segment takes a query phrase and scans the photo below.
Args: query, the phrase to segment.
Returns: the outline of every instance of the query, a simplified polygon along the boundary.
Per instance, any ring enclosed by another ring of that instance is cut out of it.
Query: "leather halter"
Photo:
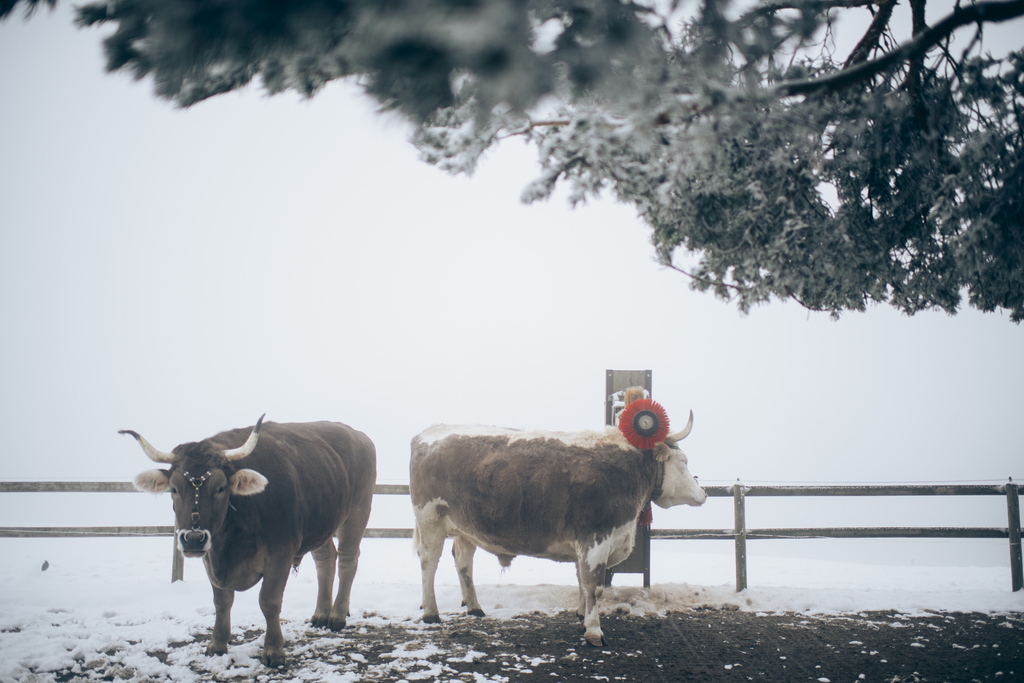
[[[184,478],[192,484],[195,494],[191,513],[192,527],[193,532],[201,530],[200,522],[199,503],[200,488],[212,474],[208,469],[204,474],[198,477],[194,477],[187,473],[183,473]]]
[[[664,492],[663,489],[666,468],[664,462],[658,461],[656,459],[656,473],[654,489],[651,495],[651,501],[656,500],[662,496]],[[653,453],[651,450],[651,454],[653,458]]]

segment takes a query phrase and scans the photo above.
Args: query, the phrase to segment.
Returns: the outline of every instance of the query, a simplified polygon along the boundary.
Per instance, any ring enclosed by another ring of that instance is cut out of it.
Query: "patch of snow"
[[[187,560],[184,582],[170,583],[171,538],[10,539],[0,540],[0,680],[15,683],[53,680],[53,672],[82,671],[102,662],[108,672],[122,671],[130,677],[196,682],[206,677],[243,680],[260,676],[262,637],[231,646],[227,655],[206,658],[204,642],[213,625],[212,594],[200,560]],[[734,572],[731,555],[688,555],[685,543],[658,543],[652,552],[652,588],[641,588],[639,575],[619,575],[600,599],[601,611],[648,615],[703,608],[736,609],[766,615],[784,612],[825,614],[891,610],[901,615],[889,625],[903,628],[902,618],[937,611],[984,612],[1011,628],[999,613],[1024,612],[1024,592],[1012,593],[1006,568],[915,567],[896,572],[894,567],[752,556],[748,560],[749,589],[737,594],[732,584]],[[432,628],[419,623],[420,587],[419,563],[408,539],[369,539],[364,542],[352,596],[350,623],[357,629],[386,626],[398,620],[413,628]],[[577,608],[578,592],[572,565],[520,557],[504,572],[492,556],[478,552],[475,573],[480,601],[489,616],[503,619],[530,612],[554,613]],[[307,630],[306,622],[315,609],[316,581],[314,564],[308,558],[289,579],[281,617],[289,657],[300,653],[293,644]],[[427,661],[433,647],[402,644],[374,672],[386,678],[427,679],[447,673]],[[324,653],[320,667],[315,642],[300,676],[335,682],[357,681],[356,663],[367,663],[360,653]],[[258,604],[258,588],[237,594],[232,613],[233,635],[265,630],[265,621]],[[457,574],[448,552],[437,575],[437,600],[442,613],[462,612]],[[524,673],[548,660],[517,659],[517,671]],[[481,653],[455,651],[446,654],[465,662]],[[200,675],[190,667],[198,661],[210,673]]]

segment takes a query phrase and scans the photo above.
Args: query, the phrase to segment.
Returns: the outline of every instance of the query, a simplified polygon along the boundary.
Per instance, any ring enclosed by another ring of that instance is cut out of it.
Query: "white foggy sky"
[[[518,194],[536,173],[535,152],[514,139],[490,155],[474,178],[452,177],[418,161],[403,122],[378,115],[354,86],[336,83],[308,103],[291,94],[268,97],[254,87],[181,110],[152,96],[152,83],[103,73],[102,30],[74,30],[68,2],[56,10],[0,23],[0,387],[0,480],[126,480],[148,466],[144,455],[119,429],[135,429],[161,449],[252,423],[263,412],[273,421],[340,420],[368,433],[378,447],[379,482],[407,482],[408,440],[431,423],[462,422],[563,430],[601,427],[605,369],[653,369],[654,394],[678,427],[692,408],[696,425],[684,448],[700,481],[872,482],[993,481],[1024,476],[1021,440],[1024,375],[1024,330],[999,313],[921,314],[909,319],[886,307],[844,316],[839,322],[780,301],[741,316],[732,305],[689,290],[686,280],[655,265],[647,231],[630,207],[604,199],[571,211],[562,195],[547,203],[524,207]],[[944,501],[937,520],[892,519],[884,523],[1005,526],[1005,507],[997,500],[967,509]],[[867,523],[853,507],[846,524]]]

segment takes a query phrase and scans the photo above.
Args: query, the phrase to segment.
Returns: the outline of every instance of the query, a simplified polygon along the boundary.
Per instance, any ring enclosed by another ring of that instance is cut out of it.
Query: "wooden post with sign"
[[[617,394],[631,387],[643,387],[650,398],[652,387],[652,370],[628,371],[606,370],[605,412],[605,426],[616,426],[618,414],[623,406],[617,406]],[[648,589],[651,585],[650,572],[650,550],[651,530],[650,526],[638,524],[636,539],[633,551],[623,562],[608,569],[605,584],[610,586],[614,573],[636,573],[643,574],[643,586]]]

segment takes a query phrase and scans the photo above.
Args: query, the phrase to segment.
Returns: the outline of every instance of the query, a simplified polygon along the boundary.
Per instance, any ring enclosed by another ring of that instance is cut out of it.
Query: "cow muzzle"
[[[177,545],[183,554],[188,557],[199,557],[205,554],[209,549],[211,545],[211,536],[210,532],[204,529],[180,529],[176,531]]]

